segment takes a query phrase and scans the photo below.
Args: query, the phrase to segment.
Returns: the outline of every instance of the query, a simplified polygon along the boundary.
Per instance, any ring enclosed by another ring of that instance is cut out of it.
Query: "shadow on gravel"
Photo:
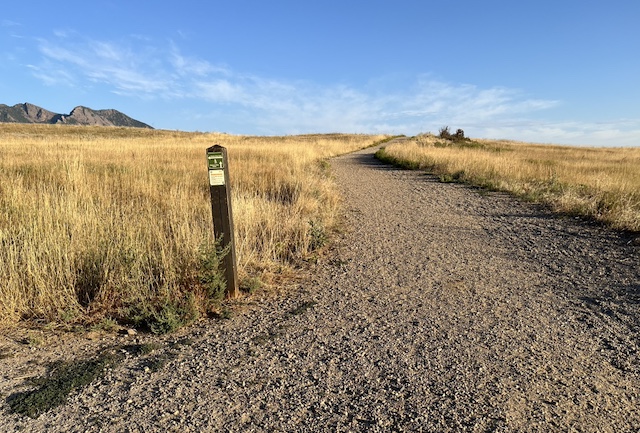
[[[613,287],[614,291],[613,293],[614,299],[608,299],[612,297],[605,298],[608,300],[616,304],[632,303],[640,307],[640,284],[632,284],[626,285],[622,284],[618,284]],[[640,321],[635,321],[638,328],[638,331],[640,331]],[[599,300],[596,298],[590,298],[593,300]]]
[[[626,293],[632,298],[634,302],[640,304],[640,284],[633,284],[626,288]]]
[[[382,170],[387,171],[402,171],[406,169],[398,167],[392,165],[381,161],[377,159],[374,154],[366,153],[364,154],[354,154],[353,160],[359,164]]]

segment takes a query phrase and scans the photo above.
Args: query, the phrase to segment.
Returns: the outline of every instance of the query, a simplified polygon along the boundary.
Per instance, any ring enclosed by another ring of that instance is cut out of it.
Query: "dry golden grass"
[[[418,136],[414,140],[388,146],[381,157],[407,167],[427,169],[439,175],[444,180],[465,182],[497,190],[507,191],[528,199],[549,204],[558,212],[584,216],[601,221],[617,229],[640,231],[640,148],[594,148],[542,145],[506,141],[486,140],[464,141],[458,143],[448,142],[432,136]]]
[[[323,159],[370,145],[383,136],[349,135],[326,135],[275,137],[256,137],[119,128],[0,124],[0,300],[0,325],[11,325],[22,319],[70,323],[98,321],[106,318],[145,324],[159,323],[158,332],[166,331],[202,312],[219,293],[215,259],[205,149],[217,143],[228,148],[240,280],[284,271],[323,242],[326,231],[333,226],[339,199]]]

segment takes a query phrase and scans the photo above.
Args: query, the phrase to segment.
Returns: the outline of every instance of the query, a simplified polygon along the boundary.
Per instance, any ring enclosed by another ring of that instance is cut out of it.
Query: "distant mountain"
[[[4,104],[0,104],[0,122],[11,123],[65,124],[80,125],[117,126],[145,128],[154,129],[145,123],[136,120],[114,109],[95,110],[81,106],[76,107],[68,114],[59,114],[51,112],[45,109],[29,103],[17,104],[11,107]]]

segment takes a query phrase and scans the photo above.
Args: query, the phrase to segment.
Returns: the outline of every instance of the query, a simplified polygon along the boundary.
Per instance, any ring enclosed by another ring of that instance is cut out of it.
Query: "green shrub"
[[[319,249],[323,247],[328,241],[328,237],[324,228],[321,223],[310,219],[308,232],[309,240],[309,250],[314,251]]]
[[[199,310],[194,293],[187,293],[182,298],[173,299],[166,293],[163,301],[155,300],[152,302],[129,306],[126,311],[127,320],[131,322],[134,326],[145,329],[155,334],[165,334],[170,333],[187,324],[191,323],[199,317]]]
[[[203,244],[200,248],[200,259],[198,275],[199,282],[205,287],[207,299],[214,301],[220,301],[224,298],[226,287],[226,282],[220,268],[220,265],[223,259],[229,251],[229,247],[222,249],[220,246],[221,242],[219,241],[212,245],[208,244]]]

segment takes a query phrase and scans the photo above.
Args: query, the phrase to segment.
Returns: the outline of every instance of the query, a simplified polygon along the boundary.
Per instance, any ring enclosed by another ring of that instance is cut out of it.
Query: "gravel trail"
[[[69,403],[33,419],[10,414],[5,401],[0,412],[0,431],[95,432],[317,431],[337,432],[556,431],[621,432],[640,431],[640,247],[629,237],[571,218],[556,217],[537,206],[521,203],[506,195],[485,192],[461,185],[441,183],[425,174],[392,168],[373,159],[374,148],[334,159],[331,165],[344,195],[345,215],[344,232],[308,275],[283,295],[256,297],[228,320],[199,323],[175,335],[156,339],[159,348],[149,355],[128,357],[104,377],[69,398]],[[40,372],[43,362],[80,349],[70,341],[53,348],[29,348],[11,358],[0,359],[0,392],[4,396],[25,388],[24,377]],[[124,339],[146,341],[150,336],[100,338],[83,343],[85,348],[113,345]],[[155,371],[153,360],[165,364]]]

